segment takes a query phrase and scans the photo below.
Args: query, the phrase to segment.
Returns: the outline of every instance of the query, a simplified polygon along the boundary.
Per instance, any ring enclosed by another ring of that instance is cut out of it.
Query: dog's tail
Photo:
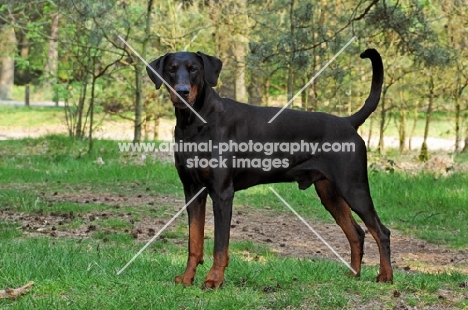
[[[355,129],[359,128],[364,122],[371,114],[376,109],[379,102],[383,83],[384,74],[384,70],[382,60],[380,54],[374,49],[367,49],[359,56],[362,58],[369,58],[372,64],[373,72],[371,88],[369,95],[365,102],[364,106],[358,111],[354,114],[348,117],[347,118],[351,124]]]

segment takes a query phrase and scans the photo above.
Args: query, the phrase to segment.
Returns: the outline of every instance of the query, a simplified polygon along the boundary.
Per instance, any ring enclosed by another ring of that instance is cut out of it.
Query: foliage
[[[69,102],[68,119],[72,135],[82,138],[89,135],[91,106],[100,107],[109,113],[126,117],[143,100],[143,116],[140,124],[136,115],[136,125],[147,125],[173,113],[164,90],[157,92],[145,76],[143,64],[119,39],[119,34],[149,61],[168,52],[179,50],[202,51],[220,57],[224,63],[218,88],[222,95],[235,97],[247,90],[249,103],[266,105],[283,104],[310,80],[329,58],[355,35],[359,38],[324,71],[291,106],[297,109],[330,112],[346,115],[360,108],[368,90],[369,63],[359,60],[358,54],[367,47],[377,47],[383,56],[387,73],[385,100],[373,118],[381,123],[379,130],[382,136],[391,121],[400,122],[402,146],[411,134],[411,114],[419,109],[428,110],[430,92],[434,91],[434,111],[455,111],[454,130],[459,144],[467,127],[466,118],[468,107],[466,88],[468,84],[466,48],[467,8],[462,1],[412,1],[408,0],[362,1],[314,1],[278,0],[265,2],[252,0],[232,1],[159,1],[145,0],[123,1],[38,1],[29,4],[5,0],[0,7],[0,26],[13,25],[22,47],[29,46],[29,54],[21,54],[19,45],[16,63],[22,74],[21,84],[27,81],[38,83],[47,78],[42,72],[47,55],[53,16],[62,14],[59,26],[59,78],[54,98]],[[93,85],[99,89],[99,96],[90,93]],[[432,82],[436,86],[432,91],[429,86]],[[91,126],[101,120],[93,120]],[[153,136],[147,131],[145,137]]]

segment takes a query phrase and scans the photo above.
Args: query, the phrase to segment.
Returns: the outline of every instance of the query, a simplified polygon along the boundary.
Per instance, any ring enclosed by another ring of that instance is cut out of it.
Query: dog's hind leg
[[[360,276],[361,264],[363,255],[363,251],[365,234],[361,228],[356,222],[351,213],[351,209],[346,202],[337,191],[335,186],[329,181],[325,179],[323,179],[314,183],[317,192],[320,198],[322,203],[325,207],[333,216],[337,224],[341,227],[347,238],[351,249],[351,266],[356,273],[351,274],[357,277]]]
[[[194,201],[187,206],[187,209],[189,221],[189,239],[188,243],[189,253],[185,272],[181,275],[175,278],[175,283],[180,283],[185,286],[192,285],[196,273],[196,269],[198,265],[203,263],[204,230],[207,192],[203,191],[198,195]],[[192,185],[184,189],[186,202],[190,201],[193,197],[201,188],[196,188]]]
[[[390,250],[390,230],[382,224],[374,207],[367,182],[361,182],[359,183],[354,183],[349,187],[343,190],[339,187],[345,200],[346,200],[353,211],[361,218],[378,245],[380,257],[380,269],[379,274],[376,278],[377,282],[393,282],[393,273],[391,265]]]

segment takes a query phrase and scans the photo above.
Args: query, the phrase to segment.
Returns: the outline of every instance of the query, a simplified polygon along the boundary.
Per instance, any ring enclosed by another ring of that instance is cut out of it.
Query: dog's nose
[[[187,85],[179,85],[178,87],[177,85],[175,89],[178,94],[182,96],[187,96],[190,92],[190,87]]]

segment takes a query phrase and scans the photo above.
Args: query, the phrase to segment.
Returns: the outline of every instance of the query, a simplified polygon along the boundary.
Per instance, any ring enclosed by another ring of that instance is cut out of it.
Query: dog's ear
[[[217,85],[218,78],[221,70],[222,68],[222,61],[219,59],[215,57],[207,55],[201,52],[197,52],[197,55],[202,58],[204,68],[205,80],[209,85],[213,87]]]
[[[154,71],[156,71],[162,79],[163,75],[164,69],[164,64],[165,58],[170,54],[168,53],[167,53],[149,64],[149,67],[146,67],[146,70],[149,77],[155,85],[158,90],[164,82],[156,75]]]

